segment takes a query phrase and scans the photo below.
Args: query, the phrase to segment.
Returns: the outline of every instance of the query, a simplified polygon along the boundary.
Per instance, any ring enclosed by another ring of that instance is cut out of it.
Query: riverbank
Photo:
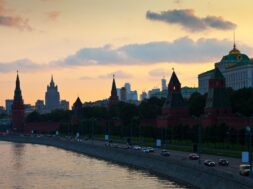
[[[52,146],[75,152],[80,153],[94,157],[117,163],[127,165],[132,167],[149,171],[154,174],[161,175],[165,177],[172,178],[176,181],[186,183],[199,188],[210,189],[218,188],[226,189],[224,188],[235,189],[248,189],[253,188],[253,182],[251,179],[237,175],[224,172],[201,165],[192,164],[186,161],[181,160],[183,159],[177,160],[169,157],[156,156],[149,154],[141,153],[137,151],[115,148],[107,147],[99,145],[90,141],[81,142],[66,140],[54,137],[39,137],[41,138],[33,137],[7,136],[1,136],[0,140],[5,141],[20,143],[25,143],[38,144]]]

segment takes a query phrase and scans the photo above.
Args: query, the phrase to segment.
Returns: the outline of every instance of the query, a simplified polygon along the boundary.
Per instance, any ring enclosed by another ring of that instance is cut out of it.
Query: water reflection
[[[145,189],[182,188],[186,188],[169,181],[158,178],[147,173],[109,163],[82,155],[50,147],[26,144],[15,144],[3,142],[0,142],[0,153],[4,154],[0,159],[0,170],[5,170],[0,172],[0,188],[7,189],[46,189],[66,189],[70,188],[75,189],[93,189],[97,188],[110,189],[132,189],[130,188],[139,189]]]
[[[15,161],[15,165],[14,165],[16,170],[17,170],[21,169],[22,165],[23,157],[25,148],[25,144],[17,143],[15,143],[11,145],[12,150],[13,154],[13,158]]]

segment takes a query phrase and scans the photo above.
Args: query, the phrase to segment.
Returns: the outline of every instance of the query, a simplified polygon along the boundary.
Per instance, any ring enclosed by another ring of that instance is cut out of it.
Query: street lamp
[[[201,126],[202,125],[198,124],[198,147],[199,161],[198,161],[200,165],[201,163],[201,136],[202,138],[201,133]]]
[[[251,149],[252,141],[252,131],[251,126],[247,126],[246,129],[246,134],[248,135],[249,139],[249,144],[248,149],[249,147],[248,151],[249,149],[249,156],[250,170],[250,177],[253,177],[252,170],[252,147]]]
[[[196,120],[198,127],[198,148],[197,149],[199,157],[198,163],[201,164],[201,138],[202,140],[201,132],[202,134],[201,129],[201,123],[200,125],[198,117],[194,116],[191,116]]]

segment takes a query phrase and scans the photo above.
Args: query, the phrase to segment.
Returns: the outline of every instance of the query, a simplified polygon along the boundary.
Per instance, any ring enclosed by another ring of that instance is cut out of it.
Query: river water
[[[162,179],[148,173],[122,166],[121,166],[104,161],[56,148],[38,145],[26,144],[20,144],[4,142],[0,142],[0,189],[149,189],[188,188],[171,181]]]

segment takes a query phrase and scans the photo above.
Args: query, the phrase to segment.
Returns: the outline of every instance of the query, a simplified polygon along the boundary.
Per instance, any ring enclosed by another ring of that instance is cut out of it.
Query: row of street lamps
[[[252,128],[251,126],[247,126],[245,129],[245,136],[248,136],[248,146],[249,156],[250,172],[250,176],[253,177],[252,167],[253,169],[252,162],[253,158],[252,157]],[[197,151],[199,156],[199,160],[198,163],[201,164],[201,155],[202,135],[202,128],[200,124],[198,124],[198,144]],[[94,131],[94,127],[96,119],[94,118],[90,118],[89,120],[91,123],[91,136],[90,136],[93,143],[94,137],[93,139]],[[108,136],[109,138],[110,132],[110,127],[109,125],[107,132],[106,130]],[[139,143],[140,141],[141,134],[139,133]],[[132,136],[132,127],[131,129],[131,138]],[[140,132],[140,125],[139,127],[139,132]],[[198,118],[196,117],[195,119],[197,120]]]

